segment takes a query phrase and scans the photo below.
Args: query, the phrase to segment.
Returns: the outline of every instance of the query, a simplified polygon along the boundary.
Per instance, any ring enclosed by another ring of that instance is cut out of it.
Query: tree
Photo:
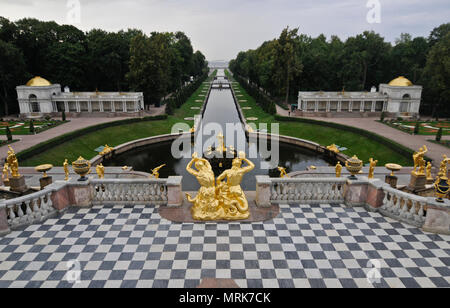
[[[418,122],[416,122],[414,130],[414,135],[418,135],[420,130],[420,123]]]
[[[447,23],[443,24],[438,27],[434,28],[430,34],[428,39],[430,47],[431,48],[432,47],[441,41],[450,31],[450,23]]]
[[[450,32],[445,37],[433,46],[428,54],[426,66],[424,70],[424,79],[426,84],[425,88],[433,100],[431,103],[433,107],[433,116],[446,116],[450,114],[449,98],[450,92]]]
[[[35,132],[34,121],[32,120],[30,120],[30,125],[29,129],[30,133],[34,134]]]
[[[66,121],[66,117],[65,110],[63,110],[62,113],[62,121],[65,122]]]
[[[0,111],[6,115],[10,114],[10,112],[16,113],[19,109],[15,93],[15,86],[20,84],[30,76],[26,71],[26,67],[22,52],[12,44],[0,40],[0,100],[3,106],[3,110]]]

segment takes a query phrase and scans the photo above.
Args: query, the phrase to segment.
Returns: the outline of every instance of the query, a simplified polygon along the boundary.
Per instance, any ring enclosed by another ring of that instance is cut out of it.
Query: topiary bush
[[[436,141],[439,142],[441,141],[443,132],[443,128],[440,128],[436,135]]]
[[[7,139],[10,143],[12,140],[12,133],[9,127],[9,124],[6,128],[6,133]]]
[[[32,120],[30,120],[30,125],[29,129],[30,133],[34,134],[36,133],[34,125],[34,121]]]
[[[418,135],[419,133],[420,127],[420,123],[418,122],[417,121],[414,129],[414,135]]]

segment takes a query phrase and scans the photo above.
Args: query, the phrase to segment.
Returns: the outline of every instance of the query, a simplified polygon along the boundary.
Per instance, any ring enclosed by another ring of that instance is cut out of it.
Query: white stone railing
[[[143,204],[147,203],[156,204],[166,204],[168,201],[168,196],[167,179],[144,179],[140,180],[136,179],[104,179],[102,180],[91,180],[90,183],[92,202],[94,205],[111,203],[116,204]]]
[[[10,200],[6,200],[0,203],[0,207],[5,209],[8,226],[12,229],[31,224],[41,222],[57,213],[57,211],[53,206],[52,198],[53,190],[51,189],[44,189],[44,190],[28,195]]]
[[[383,204],[379,210],[383,214],[390,217],[421,228],[424,224],[426,219],[426,212],[428,200],[427,198],[411,194],[389,187],[383,186],[384,195]]]
[[[288,202],[305,203],[337,203],[344,202],[344,184],[346,183],[346,179],[340,178],[285,178],[272,178],[270,188],[270,201],[273,203],[284,203]]]

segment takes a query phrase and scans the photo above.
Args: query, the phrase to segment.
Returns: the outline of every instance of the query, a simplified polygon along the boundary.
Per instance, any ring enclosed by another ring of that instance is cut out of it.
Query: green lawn
[[[0,121],[0,134],[6,134],[6,127],[9,126],[12,134],[15,135],[31,135],[30,128],[30,121],[29,120],[25,121],[10,121],[6,122],[4,121]],[[51,128],[58,126],[66,122],[61,121],[57,120],[40,120],[36,121],[32,121],[35,128],[35,133],[39,133]]]
[[[240,91],[241,97],[237,97],[242,108],[245,118],[258,118],[257,122],[247,120],[247,123],[255,123],[258,127],[260,123],[268,123],[268,128],[270,132],[270,123],[279,123],[280,127],[280,134],[308,140],[327,146],[333,144],[348,148],[348,150],[343,153],[349,156],[356,155],[367,164],[371,157],[379,161],[378,165],[381,166],[390,163],[396,163],[405,166],[409,166],[413,164],[412,160],[394,151],[386,146],[360,135],[354,133],[318,125],[296,122],[284,122],[276,121],[274,117],[264,112],[255,101],[239,84],[233,84],[234,89]],[[250,110],[246,110],[245,107],[250,107]]]

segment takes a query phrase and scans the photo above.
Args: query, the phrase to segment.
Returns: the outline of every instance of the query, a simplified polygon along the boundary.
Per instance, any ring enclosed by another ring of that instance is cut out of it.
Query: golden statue
[[[340,152],[338,148],[335,144],[331,144],[333,145],[327,146],[327,148],[328,150],[337,154]]]
[[[218,136],[217,136],[219,144],[218,145],[217,150],[219,153],[223,153],[227,151],[227,149],[225,145],[224,138],[223,134],[221,133],[220,132]]]
[[[11,174],[13,178],[17,178],[20,177],[19,170],[18,172],[19,166],[18,161],[15,153],[11,146],[8,145],[9,151],[8,150],[8,155],[6,160],[9,167],[11,171]]]
[[[335,168],[336,173],[336,177],[339,178],[341,177],[341,175],[343,167],[340,162],[338,162]]]
[[[160,174],[159,173],[159,172],[162,168],[166,166],[166,164],[164,164],[152,170],[152,173],[150,177],[151,178],[159,179]]]
[[[232,163],[232,168],[222,173],[217,179],[219,190],[219,196],[225,196],[221,202],[225,210],[225,217],[222,219],[231,220],[240,220],[247,219],[250,215],[248,203],[245,194],[240,185],[245,174],[252,171],[255,167],[253,163],[245,157],[245,153],[240,151],[239,157],[234,159]],[[226,186],[221,182],[226,179],[227,179]],[[247,163],[248,166],[242,167],[243,162]]]
[[[428,151],[427,147],[424,145],[423,147],[419,149],[419,151],[414,153],[413,157],[414,163],[414,168],[412,172],[413,175],[425,175],[425,168],[426,162],[424,158],[425,155]]]
[[[432,166],[431,162],[428,162],[426,169],[426,171],[427,181],[431,182],[435,180],[433,178],[432,175]]]
[[[280,172],[280,178],[289,178],[289,177],[286,171],[286,168],[282,167],[278,167],[278,169]]]
[[[194,153],[191,160],[186,169],[190,174],[196,177],[201,186],[196,197],[192,198],[189,194],[186,194],[188,201],[193,204],[191,211],[193,218],[197,220],[215,220],[220,219],[224,214],[220,213],[219,202],[216,198],[215,176],[210,163],[205,159],[199,158],[197,153]],[[194,163],[197,170],[193,169]]]
[[[2,181],[5,186],[8,186],[9,184],[9,168],[8,163],[5,163],[3,167],[2,174]]]
[[[68,159],[65,159],[64,164],[63,162],[63,167],[65,175],[65,179],[63,180],[68,181],[69,179],[69,168]]]
[[[105,166],[104,168],[103,164],[100,164],[96,166],[96,171],[99,178],[100,179],[104,179],[105,170]]]
[[[102,152],[99,153],[99,155],[103,156],[108,154],[112,152],[115,149],[111,147],[106,144]]]
[[[378,160],[373,160],[373,158],[370,158],[370,162],[369,173],[368,177],[369,179],[373,179],[374,178],[374,174],[375,168],[378,162]]]

